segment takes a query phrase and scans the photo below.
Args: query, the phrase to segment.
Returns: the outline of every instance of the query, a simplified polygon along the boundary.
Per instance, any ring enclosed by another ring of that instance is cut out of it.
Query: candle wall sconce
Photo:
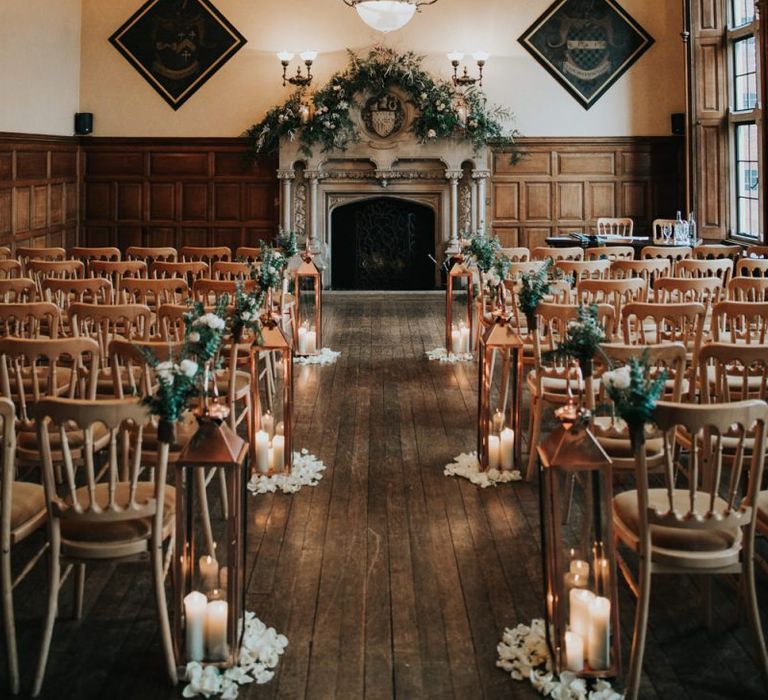
[[[179,673],[183,675],[187,662],[195,661],[224,669],[237,663],[241,641],[245,606],[246,498],[248,444],[228,427],[225,415],[214,416],[204,410],[198,418],[198,430],[182,451],[175,465],[175,509],[176,525],[174,559],[174,584],[175,594],[173,640]],[[214,468],[225,470],[228,507],[226,515],[220,509],[212,511],[208,508],[205,474]]]
[[[481,471],[492,469],[519,469],[514,445],[519,436],[519,414],[517,402],[518,365],[523,342],[510,323],[503,307],[481,334],[479,348],[478,431],[478,456]],[[501,376],[500,381],[496,381],[495,362],[497,352],[502,359]]]
[[[473,313],[474,296],[473,291],[473,271],[466,263],[462,256],[455,256],[454,263],[447,275],[446,296],[446,351],[455,354],[469,354],[472,349]],[[466,310],[462,318],[454,311],[455,297],[464,292],[466,299]]]
[[[314,77],[311,72],[312,66],[317,56],[317,51],[306,50],[300,54],[301,59],[306,67],[306,74],[302,74],[300,63],[297,67],[297,71],[295,75],[290,77],[286,74],[290,63],[294,57],[294,53],[286,51],[282,51],[276,54],[282,65],[282,84],[284,88],[288,84],[298,87],[303,88],[309,87]]]
[[[294,326],[294,346],[297,355],[302,356],[318,354],[322,348],[322,283],[321,274],[313,260],[312,254],[305,250],[302,254],[302,262],[294,273],[294,292],[296,307],[296,322]]]
[[[476,85],[482,88],[483,74],[483,70],[489,58],[489,53],[482,51],[475,51],[472,55],[478,67],[478,77],[475,78],[469,75],[467,66],[463,66],[463,72],[460,76],[458,70],[464,56],[463,52],[455,50],[447,54],[447,57],[451,63],[453,70],[452,79],[454,86],[461,88],[471,87]]]
[[[556,411],[559,425],[537,449],[540,469],[540,512],[545,592],[546,636],[556,671],[571,671],[582,677],[602,678],[619,676],[621,662],[615,549],[612,519],[612,462],[588,428],[590,413],[571,402]],[[572,508],[569,518],[565,518],[561,486],[572,481],[573,473],[582,473],[585,488],[583,509]]]
[[[293,459],[292,444],[293,390],[293,351],[292,344],[282,331],[278,318],[274,314],[264,313],[260,337],[256,338],[250,349],[250,374],[252,405],[249,427],[252,469],[261,474],[290,473]]]

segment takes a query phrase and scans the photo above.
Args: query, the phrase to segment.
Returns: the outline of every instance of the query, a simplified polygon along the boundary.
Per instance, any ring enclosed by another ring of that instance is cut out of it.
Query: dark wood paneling
[[[76,245],[78,238],[79,216],[78,205],[79,197],[78,144],[75,138],[0,133],[0,245]]]
[[[85,219],[83,223],[83,244],[115,245],[122,248],[132,245],[246,245],[275,236],[278,226],[278,185],[275,159],[266,157],[251,162],[243,141],[238,139],[184,139],[101,138],[83,140]]]
[[[491,189],[492,227],[506,245],[542,245],[546,236],[571,231],[593,231],[598,216],[632,216],[636,232],[641,235],[648,232],[653,219],[672,217],[681,206],[682,172],[679,167],[682,144],[677,138],[657,137],[629,137],[625,138],[521,138],[520,143],[525,155],[519,163],[512,165],[506,153],[495,153]]]

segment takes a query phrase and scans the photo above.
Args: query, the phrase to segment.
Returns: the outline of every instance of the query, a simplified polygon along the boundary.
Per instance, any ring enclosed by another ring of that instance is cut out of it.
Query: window
[[[759,156],[760,148],[757,124],[759,115],[756,41],[755,36],[756,26],[753,0],[730,0],[730,12],[728,38],[730,72],[729,70],[731,167],[731,195],[732,209],[731,232],[736,236],[757,239],[760,233]]]

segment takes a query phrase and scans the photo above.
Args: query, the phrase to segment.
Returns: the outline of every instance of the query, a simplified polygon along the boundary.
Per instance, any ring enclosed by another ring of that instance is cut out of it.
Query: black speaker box
[[[75,113],[75,135],[87,135],[92,133],[93,129],[93,113]]]
[[[685,113],[671,113],[671,128],[672,134],[677,135],[685,135]]]

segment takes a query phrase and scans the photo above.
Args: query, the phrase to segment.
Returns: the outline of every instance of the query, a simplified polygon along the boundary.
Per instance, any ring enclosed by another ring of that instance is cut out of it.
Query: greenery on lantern
[[[605,372],[602,376],[603,385],[614,406],[615,413],[627,423],[633,440],[643,430],[645,425],[653,420],[652,416],[656,403],[663,393],[667,377],[666,368],[652,374],[648,359],[648,353],[644,352],[640,357],[633,357],[628,360],[627,364],[617,369]]]
[[[212,312],[206,310],[202,302],[198,301],[191,303],[190,310],[183,314],[186,328],[185,335],[185,347],[189,353],[195,357],[200,364],[208,363],[216,357],[220,349],[227,323],[229,295],[225,294],[217,298],[217,303]]]
[[[489,237],[478,233],[470,236],[469,241],[462,249],[463,255],[472,259],[479,270],[484,273],[489,273],[493,268],[498,258],[501,257],[501,244],[497,237]]]
[[[543,265],[537,270],[531,273],[527,273],[522,276],[520,290],[518,296],[518,307],[526,317],[530,326],[535,320],[535,316],[536,310],[539,304],[550,291],[550,287],[549,274],[553,264],[552,258],[547,258]]]
[[[251,269],[251,278],[256,281],[261,291],[265,293],[270,289],[280,289],[282,282],[282,273],[287,264],[287,257],[270,245],[263,245],[261,248],[261,261],[259,267],[253,266]]]
[[[286,258],[290,258],[294,256],[298,253],[298,249],[297,236],[295,231],[283,232],[282,230],[275,239],[275,244],[281,251]]]
[[[235,343],[239,343],[242,339],[243,331],[248,329],[256,338],[261,344],[261,315],[266,293],[259,288],[248,290],[243,281],[237,281],[236,286],[233,309],[230,315],[232,337]]]
[[[490,142],[503,146],[514,146],[518,131],[506,131],[504,123],[512,117],[508,109],[497,106],[488,106],[483,92],[476,87],[461,93],[448,81],[434,78],[422,68],[424,57],[412,52],[400,53],[389,47],[375,47],[365,57],[348,50],[349,66],[334,76],[311,96],[314,108],[305,124],[300,115],[308,97],[302,90],[295,91],[283,105],[272,108],[263,120],[245,132],[254,153],[277,153],[281,137],[300,141],[302,152],[311,156],[313,147],[320,146],[323,152],[346,149],[350,143],[358,140],[359,136],[350,113],[353,97],[360,92],[379,97],[392,88],[398,88],[419,112],[409,128],[422,142],[457,136],[470,140],[477,149]],[[514,161],[520,155],[513,148],[511,154]],[[459,105],[466,116],[465,120],[460,113]]]
[[[580,306],[578,310],[578,320],[569,324],[564,337],[556,348],[544,354],[542,359],[547,362],[562,360],[574,360],[578,362],[584,376],[591,376],[592,361],[596,353],[600,352],[600,346],[605,340],[605,332],[598,320],[598,308],[596,304]]]
[[[142,401],[143,405],[147,406],[151,414],[156,416],[163,422],[172,424],[178,422],[188,408],[192,399],[200,394],[199,380],[201,373],[200,364],[188,357],[186,343],[180,354],[183,359],[177,363],[172,360],[159,362],[154,354],[146,348],[142,348],[142,352],[148,365],[154,369],[157,381],[156,388],[154,394],[144,397]]]

